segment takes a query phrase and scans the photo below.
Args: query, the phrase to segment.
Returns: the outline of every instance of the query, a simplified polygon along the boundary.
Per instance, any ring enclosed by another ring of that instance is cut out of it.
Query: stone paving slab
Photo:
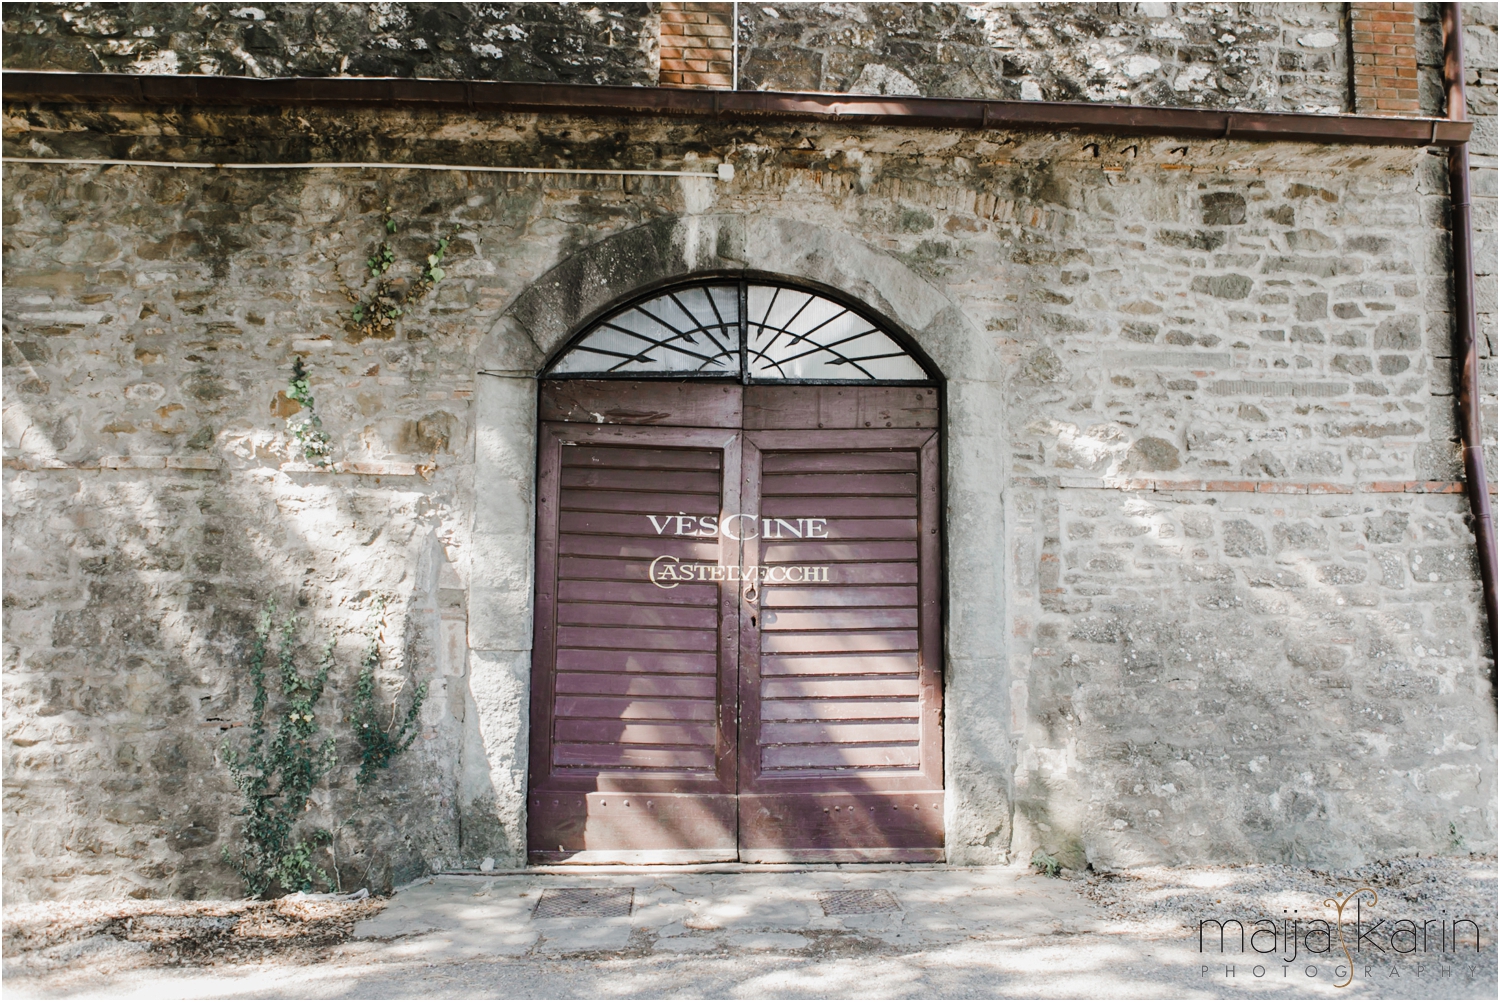
[[[651,952],[686,953],[717,949],[790,950],[806,948],[810,936],[854,936],[905,947],[938,946],[976,937],[1021,937],[1087,931],[1095,921],[1085,903],[1063,883],[1013,868],[964,868],[907,870],[831,867],[795,873],[741,871],[724,873],[656,871],[618,872],[586,870],[489,876],[447,875],[430,878],[404,889],[381,914],[356,926],[356,940],[382,941],[393,956],[411,956],[415,945],[444,958],[482,956],[489,943],[496,957],[528,952],[554,956],[635,948]],[[536,919],[531,915],[542,892],[552,887],[633,887],[635,904],[629,917]],[[889,891],[901,910],[825,916],[819,893],[853,889]]]

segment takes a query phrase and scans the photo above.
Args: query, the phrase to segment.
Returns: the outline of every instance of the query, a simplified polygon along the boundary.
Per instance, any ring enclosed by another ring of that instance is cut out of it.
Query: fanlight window
[[[897,341],[861,313],[816,293],[791,287],[749,282],[727,282],[679,288],[658,294],[597,321],[546,373],[553,377],[722,377],[747,382],[931,382],[929,374]]]

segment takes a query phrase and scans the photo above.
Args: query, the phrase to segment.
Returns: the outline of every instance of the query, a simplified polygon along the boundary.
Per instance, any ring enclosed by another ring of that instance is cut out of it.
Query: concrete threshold
[[[1009,863],[993,866],[965,866],[943,863],[873,862],[825,863],[749,863],[723,862],[718,863],[668,864],[554,864],[511,869],[447,869],[434,872],[431,876],[497,877],[502,876],[618,874],[736,874],[816,872],[939,871],[982,872],[987,870],[1009,868]]]

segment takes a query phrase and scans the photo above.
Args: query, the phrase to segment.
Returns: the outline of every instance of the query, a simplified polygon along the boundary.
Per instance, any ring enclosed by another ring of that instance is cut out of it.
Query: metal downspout
[[[1449,171],[1455,323],[1453,352],[1458,378],[1458,404],[1466,486],[1473,514],[1473,526],[1477,543],[1491,654],[1496,654],[1496,549],[1493,520],[1482,448],[1484,440],[1479,400],[1480,384],[1475,307],[1471,196],[1468,142],[1463,142],[1449,148]],[[1459,2],[1442,3],[1442,28],[1444,44],[1443,72],[1447,117],[1454,121],[1467,120],[1461,11]],[[1491,660],[1492,696],[1496,679],[1496,662]]]

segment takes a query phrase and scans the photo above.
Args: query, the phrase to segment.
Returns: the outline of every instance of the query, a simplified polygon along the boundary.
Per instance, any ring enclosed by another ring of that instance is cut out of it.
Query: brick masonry
[[[375,821],[349,837],[349,878],[387,886],[439,868],[521,860],[524,818],[512,800],[525,775],[522,689],[494,684],[497,646],[478,625],[489,601],[523,652],[530,598],[525,541],[475,538],[480,451],[497,446],[477,385],[536,371],[542,349],[501,317],[551,269],[609,241],[668,231],[594,274],[595,282],[701,237],[732,268],[748,227],[782,226],[815,278],[856,247],[880,268],[847,291],[877,305],[905,282],[928,310],[910,329],[944,364],[960,464],[994,469],[993,492],[949,483],[950,560],[1001,591],[991,607],[950,597],[949,717],[952,858],[968,863],[1027,857],[1035,847],[1102,868],[1143,862],[1297,860],[1323,865],[1495,844],[1494,715],[1470,532],[1454,452],[1444,161],[1425,151],[975,132],[950,135],[856,126],[757,125],[306,110],[260,113],[6,108],[5,154],[249,161],[294,134],[325,158],[536,163],[562,149],[578,164],[699,170],[732,162],[733,181],[350,171],[242,172],[7,166],[4,182],[4,841],[6,898],[235,894],[218,852],[235,838],[234,797],[214,749],[244,708],[243,641],[267,595],[303,610],[314,636],[337,636],[347,690],[375,596],[387,597],[387,682],[409,673],[433,684],[419,741],[394,770]],[[338,279],[357,282],[388,201],[396,207],[401,268],[456,225],[445,279],[430,298],[377,339],[349,327]],[[1481,229],[1493,248],[1494,22],[1478,14],[1469,28]],[[283,391],[293,355],[306,356],[334,455],[328,472],[291,459]],[[486,474],[524,500],[533,467],[523,434],[517,466]],[[1494,386],[1493,281],[1481,284],[1487,386]],[[340,787],[314,807],[317,824],[343,817],[353,793]],[[1494,470],[1495,396],[1487,396],[1487,460]],[[995,520],[970,517],[993,498]]]
[[[1362,114],[1415,116],[1421,112],[1419,97],[1417,33],[1418,23],[1415,3],[1373,2],[1349,3],[1350,36],[1353,65],[1354,106],[1356,112]]]
[[[698,87],[728,89],[733,85],[733,5],[729,3],[665,2],[660,5],[659,85],[666,87]]]

